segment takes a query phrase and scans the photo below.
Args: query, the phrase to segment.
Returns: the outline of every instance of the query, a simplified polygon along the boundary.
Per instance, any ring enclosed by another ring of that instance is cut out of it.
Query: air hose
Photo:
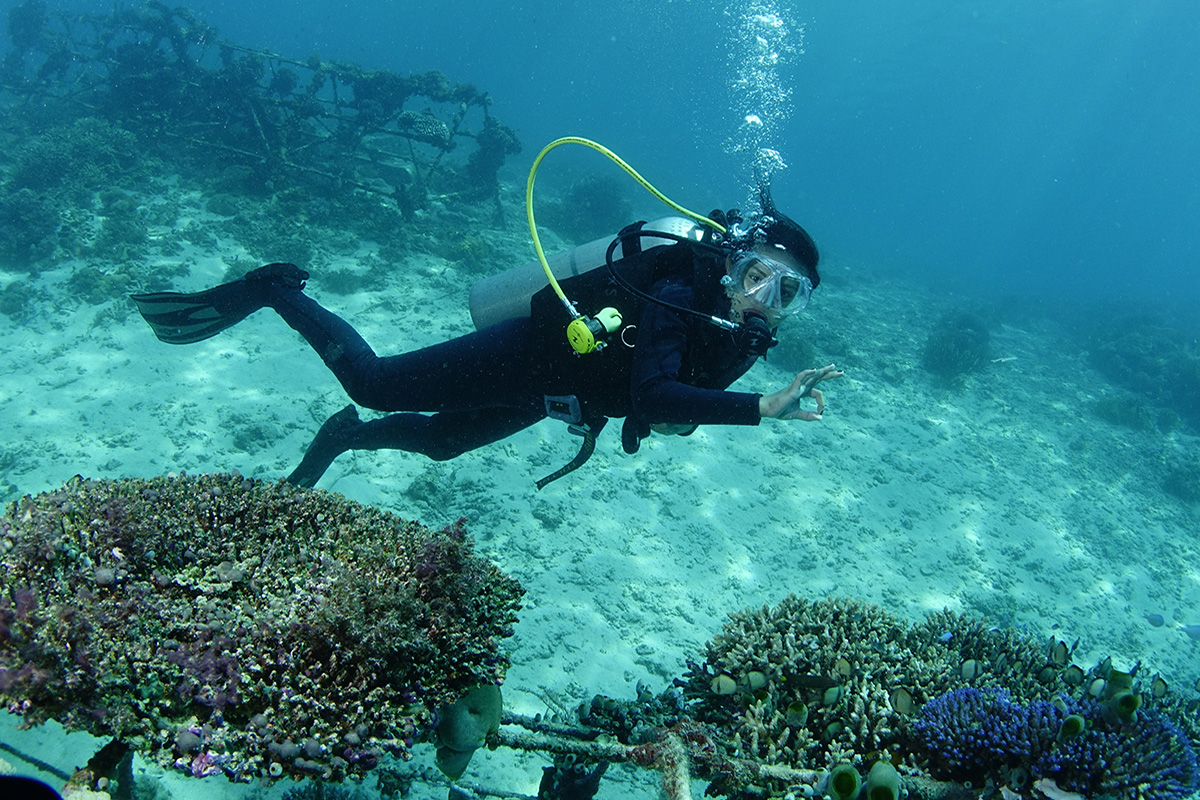
[[[562,289],[552,272],[540,241],[536,226],[533,207],[533,190],[538,169],[543,159],[554,149],[565,144],[578,144],[594,149],[614,162],[651,194],[674,211],[721,233],[726,233],[725,227],[717,222],[687,209],[669,199],[651,184],[632,167],[607,147],[586,138],[569,136],[556,139],[545,146],[534,160],[527,180],[526,195],[526,211],[530,232],[537,257],[554,292],[562,303],[571,318],[567,328],[567,337],[573,349],[580,354],[595,352],[604,346],[603,337],[619,328],[621,321],[620,313],[614,308],[604,308],[592,319],[579,312]]]

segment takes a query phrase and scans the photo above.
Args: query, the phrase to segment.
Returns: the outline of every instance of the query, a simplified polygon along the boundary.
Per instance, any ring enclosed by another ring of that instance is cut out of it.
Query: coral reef
[[[605,236],[613,236],[633,218],[633,207],[629,196],[627,184],[610,175],[583,175],[571,183],[558,199],[546,199],[541,216],[543,222],[566,239],[578,244]]]
[[[332,494],[223,475],[108,481],[73,479],[57,491],[11,503],[0,520],[0,700],[32,725],[54,718],[66,727],[117,738],[160,762],[199,776],[222,773],[233,779],[288,775],[334,779],[370,770],[386,752],[404,757],[432,723],[434,708],[453,702],[474,686],[501,682],[508,662],[499,645],[510,634],[523,589],[476,554],[460,524],[437,532]]]
[[[14,190],[7,185],[0,186],[0,227],[6,234],[0,238],[0,259],[13,266],[27,269],[33,274],[37,274],[39,263],[49,260],[57,250],[58,244],[57,232],[60,225],[60,216],[58,210],[40,195],[27,188]]]
[[[0,224],[7,234],[0,243],[0,257],[36,275],[47,263],[74,255],[90,255],[102,264],[139,263],[145,260],[148,236],[141,198],[116,188],[116,183],[134,184],[146,165],[138,153],[137,141],[130,133],[100,120],[86,119],[51,128],[39,136],[31,136],[20,148],[4,182],[0,186]],[[122,293],[123,286],[88,298],[93,302],[102,302]],[[101,220],[97,230],[93,230],[92,215]]]
[[[1195,752],[1183,731],[1155,712],[1141,711],[1123,719],[1093,699],[1038,701],[1022,707],[1003,691],[968,687],[952,691],[927,703],[910,728],[914,745],[936,777],[982,785],[988,782],[1017,791],[1038,780],[1053,780],[1058,789],[1091,797],[1108,797],[1129,800],[1182,800],[1200,788],[1200,775]]]
[[[1166,465],[1166,473],[1163,484],[1164,490],[1188,503],[1200,501],[1200,458],[1193,456],[1180,456],[1171,458]]]
[[[922,358],[922,363],[926,370],[943,379],[954,379],[983,367],[991,357],[990,338],[986,323],[978,316],[965,312],[955,312],[946,315],[937,323],[927,339]]]
[[[522,148],[514,130],[488,115],[476,137],[477,149],[468,159],[464,173],[467,180],[467,187],[464,191],[467,196],[476,198],[493,197],[499,202],[499,190],[498,173],[508,155],[520,154]]]
[[[943,611],[913,629],[879,607],[843,600],[809,602],[791,595],[774,608],[736,613],[706,648],[704,665],[691,663],[684,690],[695,719],[728,728],[737,754],[793,767],[812,766],[827,767],[842,761],[855,762],[855,754],[881,750],[894,741],[909,715],[921,704],[953,687],[966,684],[985,685],[1025,680],[1048,663],[1042,645],[1023,641],[1007,631],[990,631],[981,623]]]
[[[1115,320],[1106,319],[1105,324],[1090,331],[1085,338],[1089,362],[1112,383],[1177,414],[1195,429],[1200,429],[1200,342],[1194,332],[1181,327],[1168,327],[1152,317],[1126,317]]]
[[[35,292],[28,282],[22,281],[12,281],[0,291],[0,312],[18,321],[23,321],[26,315],[29,304]]]
[[[16,191],[28,189],[38,192],[61,193],[77,201],[87,199],[92,192],[106,187],[118,176],[131,170],[140,160],[138,140],[132,133],[104,120],[93,118],[84,118],[53,127],[25,143],[18,152],[6,188]]]
[[[1140,398],[1132,395],[1123,396],[1105,396],[1098,398],[1091,403],[1091,410],[1094,416],[1109,424],[1124,427],[1135,431],[1146,432],[1155,431],[1158,427],[1158,422]]]
[[[126,294],[177,288],[202,253],[232,259],[241,246],[252,266],[271,261],[297,262],[316,274],[339,255],[359,263],[329,283],[348,291],[394,279],[393,265],[408,258],[429,231],[457,230],[449,255],[467,269],[481,269],[502,255],[505,239],[487,236],[487,216],[471,206],[487,204],[501,228],[498,173],[507,158],[521,149],[517,134],[491,114],[491,97],[471,84],[453,82],[438,70],[401,74],[311,56],[302,62],[228,41],[186,8],[153,1],[137,7],[66,14],[36,0],[26,0],[8,13],[11,47],[0,63],[0,100],[8,111],[0,125],[5,157],[0,164],[0,261],[30,276],[0,294],[0,312],[23,321],[45,311],[52,298],[36,279],[59,263],[70,265],[69,292],[88,303],[126,302]],[[423,210],[421,230],[404,223]]]
[[[705,648],[703,664],[690,661],[688,672],[676,684],[682,688],[688,720],[705,726],[730,757],[779,768],[828,770],[843,762],[864,770],[881,753],[889,753],[895,765],[908,775],[927,775],[925,757],[909,745],[908,730],[924,705],[960,688],[993,693],[1014,709],[1021,704],[1042,710],[1061,697],[1089,710],[1088,699],[1114,686],[1136,696],[1182,727],[1181,743],[1200,737],[1200,721],[1159,677],[1136,684],[1131,676],[1113,669],[1108,659],[1088,671],[1072,663],[1073,648],[1061,641],[1039,642],[985,621],[945,611],[932,614],[918,624],[908,625],[879,607],[841,599],[809,601],[790,595],[775,607],[737,612]],[[698,774],[712,781],[714,790],[735,797],[737,788],[718,772],[702,770]],[[1180,747],[1161,756],[1183,775],[1189,774],[1188,759]],[[783,796],[786,787],[771,784],[760,796]],[[618,718],[609,700],[600,704],[609,720]],[[1157,742],[1167,734],[1148,732],[1145,740]],[[1065,775],[1070,771],[1064,759],[1054,774]],[[623,718],[622,730],[635,731],[635,723]],[[1155,717],[1140,711],[1150,731]],[[972,769],[990,772],[992,766],[986,761]],[[587,722],[599,722],[595,703]],[[1065,760],[1075,750],[1061,750]],[[620,737],[620,729],[604,727]]]

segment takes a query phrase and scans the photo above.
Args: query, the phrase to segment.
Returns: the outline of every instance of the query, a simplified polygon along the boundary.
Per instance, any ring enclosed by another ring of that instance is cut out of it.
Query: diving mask
[[[734,292],[752,300],[782,316],[788,316],[802,311],[808,304],[814,287],[811,280],[792,267],[758,250],[747,250],[737,256],[730,273],[722,282]]]

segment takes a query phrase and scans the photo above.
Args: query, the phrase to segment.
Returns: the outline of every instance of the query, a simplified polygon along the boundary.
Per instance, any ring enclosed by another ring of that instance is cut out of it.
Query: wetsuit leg
[[[443,412],[431,415],[415,413],[399,413],[360,423],[354,406],[348,406],[330,417],[321,428],[300,464],[288,477],[289,482],[302,487],[313,487],[338,455],[350,450],[370,450],[393,449],[419,453],[438,461],[449,460],[469,451],[503,439],[543,419],[545,414],[505,408],[488,408],[476,410]]]
[[[379,357],[352,326],[297,289],[278,288],[273,291],[269,305],[314,348],[356,404],[382,411],[465,411],[490,407],[518,408],[532,414],[542,411],[542,396],[533,377],[537,370],[536,360],[532,358],[528,319],[510,320],[490,328],[402,355]]]
[[[436,461],[449,460],[470,451],[506,438],[544,419],[546,414],[506,408],[487,408],[478,410],[442,412],[430,415],[411,413],[393,414],[363,423],[351,436],[348,449],[363,450],[396,449],[423,454]]]

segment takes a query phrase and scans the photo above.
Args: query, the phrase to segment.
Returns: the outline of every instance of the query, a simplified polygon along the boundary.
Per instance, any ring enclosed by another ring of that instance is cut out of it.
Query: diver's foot
[[[323,423],[299,465],[286,479],[291,484],[306,488],[313,487],[332,463],[336,457],[350,448],[350,434],[364,423],[360,420],[355,405],[349,405],[334,414]]]
[[[276,262],[255,269],[248,272],[241,279],[251,284],[259,284],[265,287],[291,289],[303,289],[306,281],[309,277],[309,273],[294,264],[283,262]]]

